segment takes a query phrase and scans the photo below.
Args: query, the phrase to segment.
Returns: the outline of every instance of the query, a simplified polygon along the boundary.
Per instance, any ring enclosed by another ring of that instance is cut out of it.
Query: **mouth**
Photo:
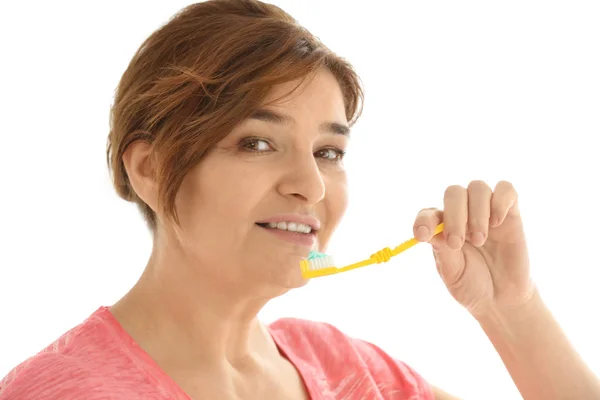
[[[281,222],[262,222],[256,223],[256,225],[269,230],[276,230],[284,232],[293,233],[303,235],[315,235],[317,231],[310,225],[301,223],[293,222],[279,221]]]
[[[263,231],[268,233],[269,237],[276,238],[281,245],[281,241],[289,243],[309,249],[313,248],[317,243],[317,234],[321,228],[321,223],[319,219],[314,216],[308,214],[288,213],[275,215],[265,218],[256,223]]]
[[[276,238],[276,240],[288,243],[308,249],[313,249],[317,241],[316,231],[309,225],[292,222],[271,222],[267,223],[256,223],[256,225],[260,227],[272,237]]]

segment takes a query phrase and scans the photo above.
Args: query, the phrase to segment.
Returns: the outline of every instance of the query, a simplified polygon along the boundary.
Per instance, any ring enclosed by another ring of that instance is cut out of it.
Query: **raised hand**
[[[535,292],[535,286],[530,278],[529,257],[522,222],[518,206],[518,196],[512,184],[506,181],[499,182],[493,191],[484,181],[472,181],[467,188],[457,185],[449,186],[444,193],[444,210],[432,208],[424,209],[419,212],[414,224],[414,234],[417,239],[431,244],[438,271],[440,275],[453,297],[476,317],[492,311],[509,311],[526,304]],[[432,237],[432,233],[437,225],[444,222],[444,232]]]

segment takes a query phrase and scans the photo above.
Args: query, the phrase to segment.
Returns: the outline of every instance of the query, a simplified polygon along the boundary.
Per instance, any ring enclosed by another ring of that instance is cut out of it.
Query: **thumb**
[[[449,248],[446,244],[445,238],[443,232],[431,238],[429,242],[431,244],[436,265],[437,270],[441,278],[448,288],[451,288],[457,284],[463,276],[465,268],[465,260],[462,248],[456,250]]]

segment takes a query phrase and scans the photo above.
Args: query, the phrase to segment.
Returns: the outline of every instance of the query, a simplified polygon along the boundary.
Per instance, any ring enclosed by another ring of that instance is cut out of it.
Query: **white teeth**
[[[293,222],[285,222],[269,222],[268,225],[269,228],[284,230],[295,232],[304,233],[306,234],[311,233],[312,229],[309,225]]]

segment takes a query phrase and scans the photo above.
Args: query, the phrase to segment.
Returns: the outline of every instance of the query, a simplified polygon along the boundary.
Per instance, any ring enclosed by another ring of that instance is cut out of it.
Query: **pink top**
[[[190,400],[189,396],[145,353],[123,329],[107,307],[101,307],[81,324],[70,330],[41,352],[17,366],[0,383],[0,400],[35,399],[53,400],[98,399],[113,399]],[[433,394],[427,383],[413,370],[405,364],[392,358],[373,344],[348,337],[329,324],[289,318],[279,320],[268,326],[271,334],[280,351],[298,370],[312,399],[374,400],[379,399],[410,400],[433,400]]]

